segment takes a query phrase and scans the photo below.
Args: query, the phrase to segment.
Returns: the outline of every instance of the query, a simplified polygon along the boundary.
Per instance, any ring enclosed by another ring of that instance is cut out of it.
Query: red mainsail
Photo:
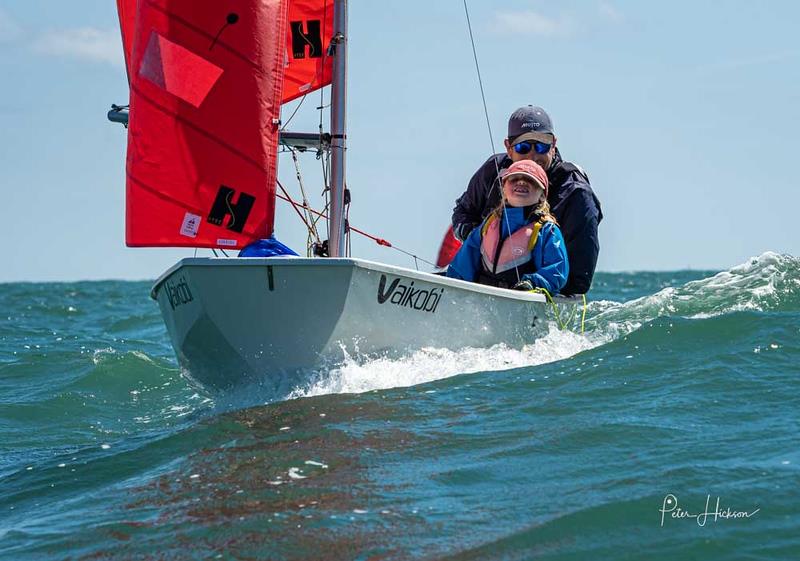
[[[333,27],[333,0],[288,0],[289,8],[287,31],[286,59],[287,63],[284,81],[283,104],[330,84],[332,77],[332,58],[326,54],[330,43]]]
[[[279,115],[284,71],[285,27],[287,23],[287,2],[280,0],[233,0],[226,2],[198,2],[194,0],[138,0],[129,69],[131,92],[128,140],[126,206],[126,244],[132,246],[240,247],[272,233],[274,210]],[[137,0],[118,0],[128,6]],[[122,19],[124,42],[126,24]]]
[[[124,55],[126,67],[130,80],[130,58],[132,53],[136,14],[137,0],[117,0],[117,4]]]

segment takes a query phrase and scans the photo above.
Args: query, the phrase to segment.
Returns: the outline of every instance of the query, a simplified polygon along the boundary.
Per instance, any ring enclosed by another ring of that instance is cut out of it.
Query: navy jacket
[[[558,222],[565,241],[569,260],[569,277],[566,285],[561,289],[561,294],[584,294],[590,289],[599,251],[598,226],[603,217],[600,204],[592,189],[587,176],[578,166],[564,161],[556,149],[556,154],[547,173],[549,182],[548,201],[552,213]],[[454,232],[459,239],[465,240],[472,229],[479,225],[488,214],[501,203],[501,188],[496,169],[503,170],[511,165],[512,161],[506,154],[496,154],[484,163],[471,178],[466,191],[457,201],[452,218]]]
[[[564,242],[558,227],[551,222],[545,222],[542,226],[531,254],[531,260],[536,272],[521,275],[520,280],[529,280],[534,287],[544,288],[551,294],[557,294],[565,284],[569,273],[569,264]],[[482,241],[481,227],[473,229],[447,269],[446,276],[463,280],[477,281],[482,267],[481,246]],[[500,222],[500,236],[503,241],[512,233],[530,223],[525,219],[524,208],[507,207]]]

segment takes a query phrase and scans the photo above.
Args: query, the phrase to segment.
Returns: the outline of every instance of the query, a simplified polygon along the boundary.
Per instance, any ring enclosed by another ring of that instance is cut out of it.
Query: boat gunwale
[[[150,293],[152,299],[157,300],[158,289],[172,274],[184,267],[215,267],[219,266],[232,267],[296,266],[344,267],[352,267],[399,275],[464,290],[526,302],[547,302],[545,294],[500,288],[447,277],[440,275],[352,257],[342,258],[267,257],[186,257],[177,262],[163,273],[155,282]],[[580,300],[580,296],[562,296],[558,295],[553,298],[560,304],[577,304]]]

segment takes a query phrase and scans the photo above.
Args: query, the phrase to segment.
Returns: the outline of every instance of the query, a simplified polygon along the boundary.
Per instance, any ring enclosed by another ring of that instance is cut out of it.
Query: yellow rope
[[[560,317],[560,313],[557,306],[554,301],[551,295],[547,289],[541,287],[537,287],[529,291],[534,293],[545,294],[546,300],[551,306],[553,310],[557,325],[561,330],[565,329],[565,325],[561,321]]]
[[[581,320],[581,334],[585,333],[584,332],[585,325],[585,321],[587,306],[587,302],[585,292],[583,295],[582,293],[583,308]]]
[[[570,329],[576,313],[576,309],[574,306],[568,320],[562,323],[559,310],[552,296],[546,288],[538,287],[527,292],[544,294],[548,303],[550,304],[553,310],[557,325],[561,330]],[[585,294],[582,294],[582,300],[583,306],[581,320],[580,333],[583,334],[585,329],[585,321],[587,306],[587,302]]]

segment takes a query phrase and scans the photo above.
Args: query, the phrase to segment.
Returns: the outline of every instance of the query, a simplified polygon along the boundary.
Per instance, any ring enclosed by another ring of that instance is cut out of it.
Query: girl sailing
[[[482,225],[472,231],[447,269],[447,277],[471,281],[489,285],[520,290],[544,289],[551,294],[556,294],[566,283],[569,271],[569,265],[564,241],[555,219],[550,213],[547,201],[548,178],[542,167],[530,160],[522,160],[511,165],[501,177],[503,200],[499,206],[487,216]]]

